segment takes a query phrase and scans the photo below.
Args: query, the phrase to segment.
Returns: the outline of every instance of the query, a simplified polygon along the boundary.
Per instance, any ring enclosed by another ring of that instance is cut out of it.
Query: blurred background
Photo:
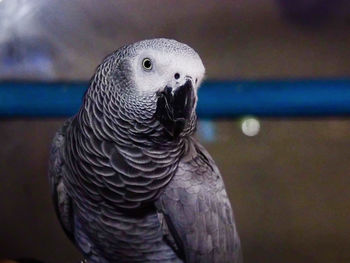
[[[190,45],[201,55],[207,70],[207,79],[213,80],[260,79],[341,78],[350,77],[350,2],[345,0],[273,0],[189,1],[51,0],[0,0],[0,80],[13,80],[64,81],[89,80],[96,67],[106,55],[122,45],[147,38],[162,37],[173,38]],[[245,262],[350,262],[350,122],[348,118],[245,118],[218,120],[200,120],[199,136],[217,163],[223,175],[233,206],[242,243]],[[76,262],[82,257],[65,236],[54,214],[46,174],[50,141],[64,119],[17,119],[1,118],[0,126],[0,258],[31,257],[54,263]]]

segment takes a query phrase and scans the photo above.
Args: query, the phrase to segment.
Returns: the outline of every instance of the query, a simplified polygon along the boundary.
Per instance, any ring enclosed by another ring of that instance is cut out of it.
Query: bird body
[[[56,212],[63,228],[68,236],[81,251],[88,263],[144,262],[239,262],[241,256],[239,240],[230,203],[219,171],[211,157],[193,136],[196,126],[195,108],[197,100],[197,90],[204,74],[204,67],[197,53],[187,45],[169,39],[155,39],[142,41],[119,49],[105,59],[98,68],[84,97],[83,104],[79,112],[65,123],[55,136],[50,153],[49,178]]]

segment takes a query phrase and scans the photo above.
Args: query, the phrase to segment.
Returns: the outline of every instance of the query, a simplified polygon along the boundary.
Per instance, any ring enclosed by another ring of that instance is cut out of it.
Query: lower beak
[[[187,80],[184,85],[180,86],[174,90],[170,87],[166,87],[159,95],[157,103],[157,107],[155,115],[156,117],[164,127],[168,134],[174,137],[178,137],[184,129],[187,122],[191,117],[194,109],[195,101],[196,97],[195,96],[193,85],[191,80]]]

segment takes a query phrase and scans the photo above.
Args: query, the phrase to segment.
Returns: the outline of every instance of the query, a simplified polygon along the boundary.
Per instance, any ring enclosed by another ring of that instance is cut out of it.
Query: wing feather
[[[54,138],[51,146],[49,162],[49,169],[48,174],[51,191],[52,196],[55,210],[60,223],[69,239],[75,244],[74,235],[73,214],[73,210],[72,201],[67,192],[63,181],[64,173],[66,173],[64,162],[64,157],[63,150],[65,142],[65,133],[66,129],[69,124],[70,120],[68,120],[60,130],[56,134]]]
[[[170,231],[180,250],[178,254],[185,254],[185,262],[211,262],[227,262],[234,263],[241,262],[241,253],[239,237],[237,233],[232,210],[221,176],[219,171],[208,152],[196,141],[192,139],[188,142],[193,144],[189,153],[190,157],[188,155],[183,158],[174,177],[160,197],[156,204],[159,212],[163,213]]]

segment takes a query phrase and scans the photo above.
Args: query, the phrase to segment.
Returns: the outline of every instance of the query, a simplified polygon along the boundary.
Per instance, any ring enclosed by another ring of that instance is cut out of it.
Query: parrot
[[[82,254],[86,263],[144,262],[229,263],[242,262],[241,245],[232,209],[221,174],[213,159],[195,136],[197,122],[196,107],[198,99],[197,91],[205,75],[205,68],[200,57],[193,48],[175,40],[164,38],[144,40],[121,47],[106,57],[97,68],[84,95],[80,108],[76,114],[65,122],[55,135],[50,149],[48,174],[51,193],[56,213],[64,232]]]

